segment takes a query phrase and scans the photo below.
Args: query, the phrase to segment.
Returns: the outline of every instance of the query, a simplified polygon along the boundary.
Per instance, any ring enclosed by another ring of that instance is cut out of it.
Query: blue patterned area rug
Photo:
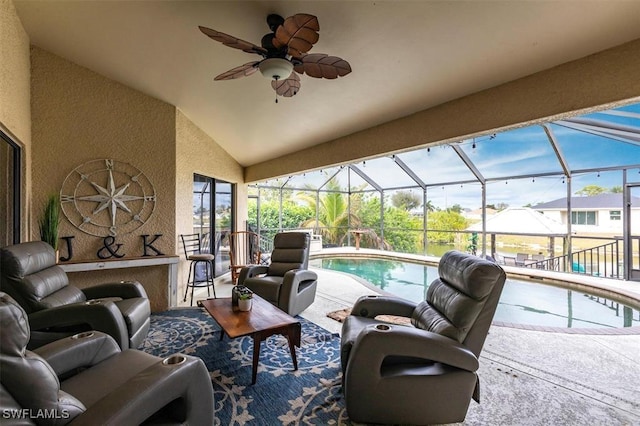
[[[204,361],[209,371],[214,389],[216,425],[285,425],[296,424],[349,425],[341,390],[339,337],[299,316],[302,326],[302,345],[297,350],[298,370],[294,371],[286,338],[274,335],[262,343],[256,385],[251,385],[253,343],[250,337],[230,339],[226,336],[220,341],[220,326],[201,308],[184,308],[151,315],[151,329],[142,349],[151,354],[163,357],[179,352],[197,356]]]

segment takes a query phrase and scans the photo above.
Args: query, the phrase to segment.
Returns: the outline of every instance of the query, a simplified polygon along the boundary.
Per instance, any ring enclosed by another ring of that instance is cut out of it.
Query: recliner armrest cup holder
[[[72,336],[71,335],[71,339],[77,340],[80,339],[92,337],[96,334],[92,331],[87,331],[89,332],[84,332],[78,333]]]
[[[186,357],[185,356],[180,354],[175,354],[177,355],[172,355],[164,359],[163,358],[162,364],[165,365],[178,365],[182,364],[186,361]]]
[[[392,327],[388,325],[383,324],[379,324],[374,327],[377,331],[381,331],[385,332],[391,330]]]

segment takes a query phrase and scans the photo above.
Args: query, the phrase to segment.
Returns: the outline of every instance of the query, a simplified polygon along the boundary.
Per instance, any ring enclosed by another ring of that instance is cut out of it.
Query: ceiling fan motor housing
[[[286,47],[278,48],[274,46],[273,41],[275,37],[275,33],[266,33],[261,40],[261,46],[267,50],[266,57],[271,58],[273,57],[278,58],[286,58],[288,52]]]
[[[264,35],[261,40],[261,46],[267,50],[267,58],[277,57],[280,58],[286,58],[287,54],[287,46],[285,46],[278,48],[274,45],[275,33],[276,31],[285,21],[283,17],[277,14],[269,14],[266,20],[271,32]]]
[[[284,23],[284,18],[281,16],[277,14],[269,14],[266,19],[268,26],[272,32],[275,32],[278,27]]]

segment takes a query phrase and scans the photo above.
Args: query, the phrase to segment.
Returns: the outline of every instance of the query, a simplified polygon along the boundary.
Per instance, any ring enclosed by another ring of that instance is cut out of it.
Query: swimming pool
[[[507,278],[494,319],[495,322],[525,324],[551,327],[576,328],[628,327],[640,325],[640,312],[621,303],[582,292],[541,283]],[[310,262],[312,266],[353,274],[389,293],[414,301],[422,301],[429,285],[437,276],[437,266],[400,261],[369,258],[338,258],[315,259]]]

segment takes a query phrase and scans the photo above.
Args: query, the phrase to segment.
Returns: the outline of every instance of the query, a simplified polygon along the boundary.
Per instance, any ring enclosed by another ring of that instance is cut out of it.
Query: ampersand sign
[[[104,246],[98,250],[97,255],[100,259],[108,259],[113,257],[117,258],[121,258],[125,256],[125,254],[118,254],[119,249],[123,246],[121,245],[123,244],[115,243],[115,238],[111,236],[106,236],[103,241]]]

